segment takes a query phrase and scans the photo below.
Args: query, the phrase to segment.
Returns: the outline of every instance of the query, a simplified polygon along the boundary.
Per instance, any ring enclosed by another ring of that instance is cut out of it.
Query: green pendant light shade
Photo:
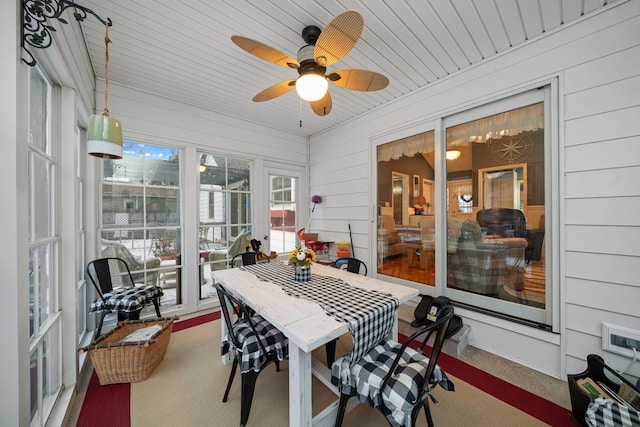
[[[112,117],[107,113],[96,115],[91,115],[87,133],[87,146],[88,154],[105,159],[122,159],[122,154],[123,141],[122,134],[122,128],[119,120]]]
[[[87,151],[90,155],[104,159],[121,159],[123,155],[123,140],[121,122],[109,115],[108,104],[109,68],[108,69],[109,53],[109,43],[111,43],[109,35],[110,20],[105,26],[105,77],[104,100],[104,109],[102,114],[95,114],[90,117],[87,133]]]

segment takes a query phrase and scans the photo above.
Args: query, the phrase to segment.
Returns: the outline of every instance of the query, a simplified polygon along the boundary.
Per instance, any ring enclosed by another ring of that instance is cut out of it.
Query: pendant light
[[[123,143],[122,132],[120,121],[110,116],[108,108],[108,69],[109,51],[108,46],[111,41],[108,34],[109,25],[105,25],[106,29],[105,42],[105,79],[104,102],[104,109],[102,114],[95,114],[90,117],[87,135],[87,148],[88,154],[105,159],[121,159]]]

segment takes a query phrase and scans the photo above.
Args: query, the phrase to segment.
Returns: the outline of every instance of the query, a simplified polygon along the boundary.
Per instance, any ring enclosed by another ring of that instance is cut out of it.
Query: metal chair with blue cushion
[[[383,413],[391,426],[415,426],[418,413],[423,407],[429,427],[434,427],[429,405],[429,399],[433,390],[438,384],[446,390],[454,391],[453,384],[437,364],[444,340],[447,327],[455,312],[448,299],[440,297],[435,299],[429,309],[428,315],[432,320],[427,326],[412,335],[401,344],[393,340],[386,340],[377,345],[351,367],[348,355],[337,360],[332,367],[332,383],[340,388],[340,400],[335,426],[341,426],[348,400],[355,395],[361,403],[368,403]],[[424,354],[424,348],[434,331],[436,335],[429,357]],[[422,343],[415,350],[408,345],[423,337]]]
[[[142,310],[148,303],[153,303],[157,316],[161,317],[159,300],[163,295],[162,287],[155,285],[136,285],[126,262],[122,258],[106,257],[89,262],[86,270],[89,278],[99,295],[97,299],[93,301],[90,307],[90,312],[102,312],[96,332],[96,337],[100,336],[103,322],[107,314],[117,312],[118,321],[127,319],[132,320],[138,320]]]
[[[222,355],[227,355],[230,351],[235,353],[228,383],[222,401],[226,402],[239,364],[242,382],[241,389],[241,408],[240,427],[245,426],[248,420],[253,398],[257,377],[270,363],[275,363],[277,371],[281,370],[278,362],[288,357],[288,343],[286,337],[277,329],[262,317],[252,315],[252,311],[241,301],[226,290],[221,284],[217,284],[216,288],[228,333],[222,340]],[[227,308],[232,308],[232,315]]]

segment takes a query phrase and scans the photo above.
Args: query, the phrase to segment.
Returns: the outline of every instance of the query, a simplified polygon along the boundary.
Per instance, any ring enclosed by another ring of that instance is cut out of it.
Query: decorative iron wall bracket
[[[47,20],[51,19],[55,19],[64,24],[69,23],[61,16],[66,9],[71,7],[75,8],[73,14],[76,20],[80,22],[85,20],[88,14],[92,15],[100,22],[104,25],[112,26],[111,18],[103,19],[90,9],[86,8],[68,0],[21,0],[21,6],[23,19],[23,23],[21,28],[22,48],[26,52],[27,58],[21,58],[25,63],[31,66],[36,65],[36,61],[28,46],[44,49],[50,47],[53,42],[51,32],[57,31],[54,27],[48,24]]]

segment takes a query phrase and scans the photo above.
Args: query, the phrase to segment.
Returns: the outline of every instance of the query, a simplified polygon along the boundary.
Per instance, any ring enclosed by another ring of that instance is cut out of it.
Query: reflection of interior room
[[[447,153],[447,250],[447,282],[450,287],[528,305],[545,307],[544,279],[544,135],[542,129],[531,129],[515,134],[513,129],[502,134],[493,133],[488,137],[478,137],[478,123],[473,122],[447,129],[447,152],[456,151],[456,157]],[[433,203],[435,173],[433,131],[378,146],[378,271],[383,274],[429,285],[435,284],[434,243],[435,215],[443,211]],[[536,105],[522,108],[528,116]]]

